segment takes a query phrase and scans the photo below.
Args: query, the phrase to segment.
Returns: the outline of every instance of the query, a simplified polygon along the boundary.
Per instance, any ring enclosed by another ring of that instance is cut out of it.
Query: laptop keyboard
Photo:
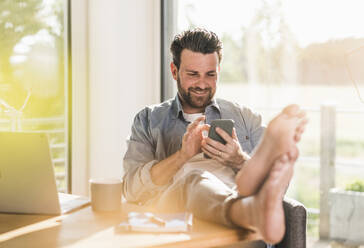
[[[62,193],[58,193],[60,205],[61,207],[61,213],[63,214],[68,213],[81,208],[90,204],[90,200],[88,197],[75,195]]]

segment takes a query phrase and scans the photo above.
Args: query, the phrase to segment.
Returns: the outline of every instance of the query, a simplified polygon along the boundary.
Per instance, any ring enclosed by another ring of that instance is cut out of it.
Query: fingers
[[[184,140],[189,139],[187,138],[199,129],[196,128],[200,127],[202,130],[207,129],[208,131],[208,127],[204,127],[206,126],[206,124],[202,125],[200,124],[205,118],[205,116],[202,116],[198,118],[193,122],[191,123],[187,126],[186,134],[185,132],[183,139]]]
[[[210,125],[208,124],[204,124],[203,126],[202,124],[201,131],[209,131],[210,127]]]
[[[211,152],[203,147],[202,146],[202,151],[210,157],[215,160],[223,164],[224,164],[224,161],[225,163],[223,156],[224,158],[224,152],[223,154],[222,152],[220,156],[216,154]]]
[[[222,129],[218,127],[216,127],[216,131],[226,142],[227,143],[232,143],[233,141],[233,137],[232,137],[226,132]]]
[[[205,144],[209,146],[214,148],[219,151],[224,151],[226,150],[226,146],[219,142],[207,137],[206,139],[205,137],[203,144]]]
[[[221,156],[223,151],[224,150],[217,149],[217,148],[212,146],[205,142],[203,142],[202,148],[212,154],[216,156]],[[221,147],[224,149],[224,146]]]
[[[202,147],[201,150],[207,155],[211,158],[213,158],[217,156],[216,154],[215,156],[215,154],[204,147]]]
[[[219,152],[223,152],[229,154],[233,153],[237,150],[235,145],[240,143],[239,142],[236,134],[235,127],[232,132],[232,136],[231,136],[222,129],[218,127],[216,127],[216,132],[228,143],[224,144],[223,144],[208,137],[203,139],[202,144],[202,146],[206,149],[215,154]]]
[[[194,122],[190,123],[187,128],[187,131],[189,131],[197,127],[200,123],[200,122],[205,120],[205,116],[200,116],[202,117],[197,118]]]
[[[234,127],[232,131],[232,137],[234,140],[238,140],[235,127]]]
[[[184,135],[182,140],[183,142],[187,142],[188,139],[194,135],[196,128],[201,124],[199,123],[205,119],[205,116],[202,116],[198,118],[193,122],[191,123],[187,126],[187,129]],[[203,126],[202,128],[204,128]]]

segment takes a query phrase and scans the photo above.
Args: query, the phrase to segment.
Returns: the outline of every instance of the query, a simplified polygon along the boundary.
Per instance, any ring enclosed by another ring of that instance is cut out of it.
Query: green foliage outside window
[[[32,0],[23,1],[21,0],[5,0],[0,2],[0,101],[6,104],[0,104],[0,118],[8,118],[5,112],[9,110],[8,105],[17,110],[21,109],[28,95],[30,95],[28,102],[22,112],[22,117],[32,118],[37,117],[61,116],[64,112],[64,56],[63,13],[64,1],[56,0],[52,1]]]
[[[346,186],[345,190],[350,191],[360,192],[364,192],[364,180],[357,180],[347,185]]]

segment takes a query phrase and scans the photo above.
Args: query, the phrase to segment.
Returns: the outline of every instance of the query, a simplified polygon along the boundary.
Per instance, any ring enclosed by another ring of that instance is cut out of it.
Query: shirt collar
[[[172,105],[173,116],[176,118],[183,114],[183,110],[182,105],[178,96],[178,93],[175,97],[175,98]],[[206,109],[210,108],[211,107],[215,108],[220,114],[220,107],[216,99],[217,98],[213,98],[210,104],[206,107],[205,111],[206,113]]]
[[[216,98],[213,98],[211,102],[207,107],[207,108],[211,106],[212,107],[216,108],[220,113],[221,110],[219,104],[217,102]]]
[[[179,99],[178,94],[176,94],[174,102],[174,115],[177,119],[180,115],[182,115],[183,110],[182,105]]]

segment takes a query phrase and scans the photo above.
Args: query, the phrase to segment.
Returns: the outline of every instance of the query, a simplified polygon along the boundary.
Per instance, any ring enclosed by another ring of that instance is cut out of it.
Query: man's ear
[[[172,62],[171,61],[170,67],[172,75],[175,81],[176,79],[177,81],[178,75],[178,69],[174,63]]]

